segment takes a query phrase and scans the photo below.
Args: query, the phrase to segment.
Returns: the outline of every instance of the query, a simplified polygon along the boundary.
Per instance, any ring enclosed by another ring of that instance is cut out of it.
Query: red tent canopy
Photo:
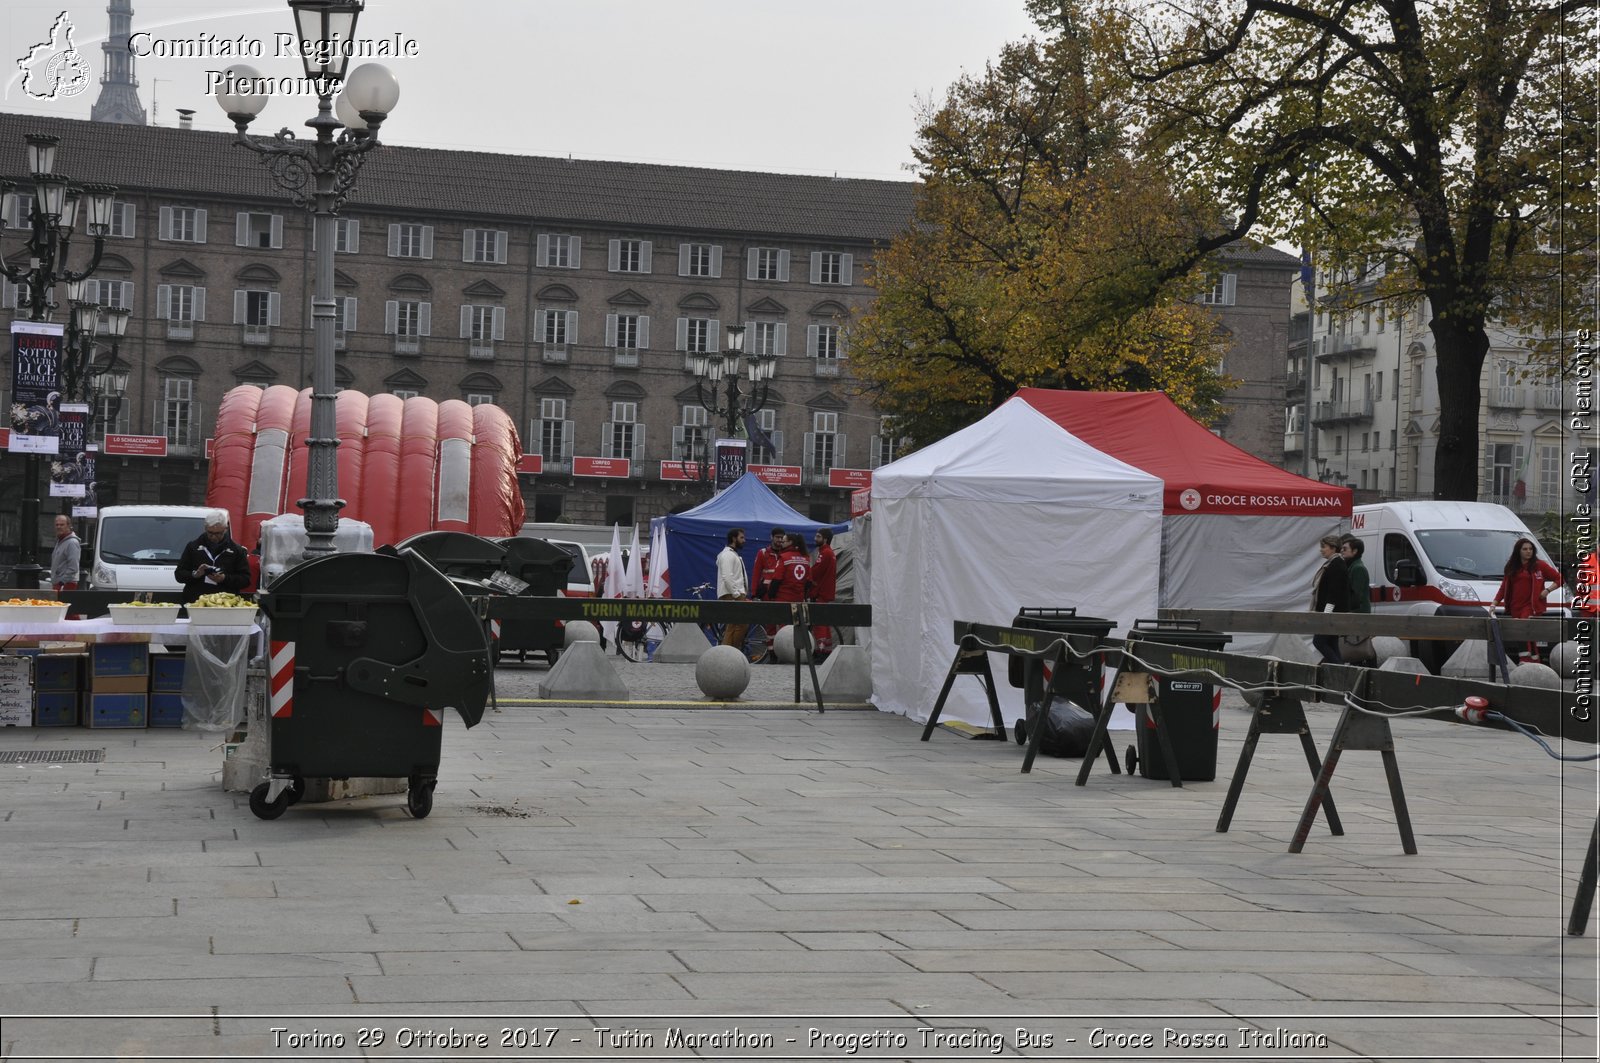
[[[1353,494],[1349,488],[1325,484],[1277,468],[1219,438],[1176,406],[1166,395],[1156,392],[1089,392],[1023,388],[1012,401],[1024,401],[1075,436],[1104,453],[1163,479],[1165,514],[1195,513],[1350,516]]]

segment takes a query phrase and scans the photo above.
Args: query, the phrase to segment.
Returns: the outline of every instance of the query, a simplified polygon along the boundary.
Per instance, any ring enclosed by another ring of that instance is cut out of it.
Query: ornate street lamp
[[[55,172],[55,159],[60,138],[35,132],[24,137],[33,193],[29,202],[26,246],[14,265],[0,254],[0,270],[11,283],[28,288],[27,313],[30,321],[48,321],[56,308],[55,285],[81,281],[94,273],[102,259],[116,188],[105,185],[71,186],[67,178]],[[43,568],[39,565],[40,465],[38,453],[25,455],[16,587],[37,589]],[[72,238],[82,222],[82,230],[93,240],[90,260],[81,270],[67,268]],[[0,195],[13,190],[16,184],[0,179]]]
[[[741,325],[728,326],[725,351],[720,354],[694,353],[690,355],[690,367],[696,378],[697,402],[714,417],[724,417],[725,439],[741,436],[744,420],[766,406],[777,360],[774,355],[762,353],[744,354],[745,327]],[[705,460],[698,463],[701,482],[715,481],[713,442],[707,439]],[[750,389],[748,394],[740,389],[741,373],[748,378]],[[726,380],[725,395],[719,399],[718,389]]]
[[[378,64],[366,64],[344,76],[356,23],[364,5],[360,0],[288,0],[296,21],[306,79],[315,83],[319,99],[318,114],[305,123],[316,135],[310,142],[298,141],[287,127],[272,137],[252,137],[246,130],[265,105],[259,72],[241,63],[227,69],[217,100],[239,132],[234,143],[259,155],[276,184],[313,215],[315,256],[311,437],[307,441],[307,497],[297,502],[304,511],[309,553],[333,553],[339,510],[345,502],[338,497],[334,359],[336,308],[333,287],[336,216],[351,191],[367,153],[378,146],[377,130],[398,101],[399,85],[392,72]]]

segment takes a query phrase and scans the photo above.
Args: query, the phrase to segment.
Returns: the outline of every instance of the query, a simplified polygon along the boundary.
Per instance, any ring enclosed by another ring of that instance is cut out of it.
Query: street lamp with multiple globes
[[[11,264],[0,254],[0,270],[11,283],[28,288],[28,320],[48,321],[56,307],[54,292],[57,282],[80,282],[98,269],[110,229],[115,187],[104,185],[70,186],[67,178],[55,172],[55,157],[60,138],[38,133],[24,136],[33,191],[28,216],[28,237],[23,256],[27,264]],[[20,588],[38,588],[42,567],[38,564],[40,456],[29,452],[25,457],[16,584]],[[78,229],[80,209],[83,214],[83,230],[94,240],[90,262],[79,271],[67,268],[72,237]],[[13,189],[12,182],[0,180],[0,195]]]
[[[776,369],[776,357],[769,353],[744,354],[745,326],[728,326],[725,351],[720,354],[697,352],[690,355],[690,367],[696,378],[698,404],[714,417],[725,417],[726,438],[739,437],[744,419],[766,407],[770,384]],[[712,441],[705,442],[707,460],[697,463],[701,482],[713,481],[715,460]],[[740,390],[741,358],[752,390],[746,394]],[[719,402],[718,388],[726,379],[726,394]]]
[[[227,70],[217,100],[239,132],[234,143],[259,155],[275,182],[299,206],[312,211],[315,254],[311,436],[307,440],[307,497],[298,501],[304,513],[309,553],[332,553],[342,499],[338,498],[334,357],[336,308],[333,290],[336,215],[351,191],[366,154],[378,145],[377,130],[398,101],[399,85],[391,71],[378,64],[366,64],[344,76],[363,0],[288,0],[296,21],[306,79],[315,86],[319,102],[317,115],[304,123],[316,133],[313,141],[298,141],[287,127],[271,137],[251,137],[246,129],[266,104],[260,73],[242,63]]]

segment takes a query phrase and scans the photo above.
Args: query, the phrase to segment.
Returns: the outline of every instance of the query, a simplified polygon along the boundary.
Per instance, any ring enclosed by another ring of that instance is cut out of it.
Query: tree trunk
[[[1490,346],[1483,327],[1456,327],[1440,321],[1437,315],[1430,324],[1435,340],[1440,416],[1438,444],[1435,452],[1433,499],[1475,501],[1478,497],[1480,440],[1479,411],[1481,401],[1480,374]]]

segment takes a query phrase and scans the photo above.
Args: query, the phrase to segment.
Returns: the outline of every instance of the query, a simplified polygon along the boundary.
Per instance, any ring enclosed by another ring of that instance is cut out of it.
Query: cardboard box
[[[0,727],[31,727],[32,721],[33,691],[31,673],[32,662],[28,657],[8,655],[0,657]]]
[[[108,678],[92,677],[89,687],[90,694],[148,694],[148,676],[129,676]]]
[[[89,696],[88,710],[85,715],[85,725],[91,728],[146,728],[148,715],[148,694],[94,693]]]
[[[148,726],[152,728],[178,728],[182,726],[184,714],[182,695],[177,693],[151,693],[149,702]]]
[[[90,672],[92,681],[136,677],[148,681],[150,656],[148,643],[98,642],[90,646]]]
[[[26,709],[19,703],[11,701],[0,702],[0,728],[17,727],[31,727],[33,718],[30,704]]]
[[[33,661],[33,681],[35,691],[76,692],[82,689],[85,664],[89,656],[81,654],[40,654]]]
[[[65,692],[47,691],[35,693],[34,720],[34,727],[52,727],[77,726],[79,722],[80,695],[76,692]]]
[[[152,653],[150,659],[150,690],[154,693],[181,693],[185,674],[186,656],[181,653]]]

